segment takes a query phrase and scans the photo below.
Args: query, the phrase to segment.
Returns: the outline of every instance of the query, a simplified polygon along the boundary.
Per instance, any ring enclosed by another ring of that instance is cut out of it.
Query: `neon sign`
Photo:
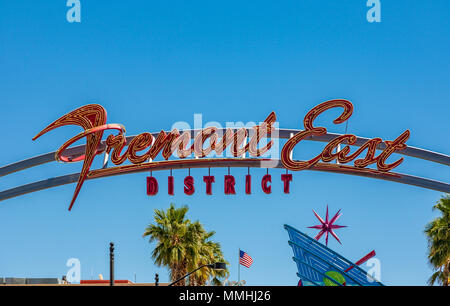
[[[211,164],[211,158],[207,157],[212,153],[220,154],[228,148],[235,159],[248,152],[251,160],[259,158],[273,146],[273,140],[268,141],[262,148],[258,146],[262,138],[270,138],[276,118],[275,112],[270,113],[263,123],[254,127],[249,142],[245,144],[245,139],[250,136],[246,128],[234,130],[228,128],[223,135],[218,135],[216,127],[208,127],[201,130],[191,140],[191,133],[186,131],[182,133],[175,129],[167,133],[162,130],[155,138],[151,133],[143,132],[127,143],[124,126],[120,124],[107,124],[106,110],[98,104],[90,104],[79,108],[61,117],[49,125],[32,139],[35,140],[53,129],[68,125],[81,126],[85,130],[65,142],[55,153],[55,160],[66,163],[84,161],[69,208],[71,209],[86,179],[128,172],[138,169],[150,169],[157,164],[165,163],[166,167],[175,167],[181,163],[186,164],[203,162]],[[347,134],[336,137],[328,143],[320,154],[308,160],[295,162],[292,157],[292,152],[302,140],[327,134],[326,127],[315,127],[314,122],[317,116],[332,108],[343,108],[343,113],[332,122],[339,125],[349,119],[353,112],[353,104],[346,100],[339,99],[324,102],[311,109],[303,119],[304,129],[291,137],[284,145],[281,151],[281,162],[287,170],[296,171],[320,167],[324,168],[336,166],[330,161],[337,160],[342,171],[381,173],[386,173],[402,163],[403,157],[389,164],[385,162],[392,154],[405,149],[410,133],[408,129],[392,141],[377,138],[369,139],[354,152],[350,154],[350,145],[354,145],[357,139],[355,135]],[[90,169],[95,156],[103,153],[109,154],[115,167],[94,170]],[[63,155],[70,146],[82,138],[86,138],[85,153],[75,158]],[[225,194],[233,194],[235,181],[233,176],[227,175],[224,182]],[[194,194],[194,178],[189,176],[184,179],[184,190],[186,194]],[[147,191],[149,195],[156,194],[158,186],[154,178],[147,181]],[[271,176],[268,174],[261,179],[263,192],[270,193]],[[282,177],[284,192],[289,193],[289,184],[293,175],[287,174]],[[100,149],[104,132],[109,130],[117,131],[118,135],[107,136],[104,149]],[[211,194],[211,185],[215,180],[213,176],[205,176],[206,193]],[[379,155],[375,157],[375,151],[383,142],[385,147]],[[246,179],[246,193],[250,193],[251,177]],[[169,194],[173,194],[173,177],[169,178]],[[164,161],[153,161],[160,154]],[[168,160],[175,152],[178,159]],[[347,145],[337,152],[333,152],[341,145]],[[217,163],[230,159],[216,158]],[[365,168],[376,163],[376,169]],[[368,150],[363,158],[359,158],[365,150]],[[342,165],[353,161],[353,166]],[[194,153],[195,159],[186,159]],[[131,164],[121,165],[128,160]]]
[[[224,194],[229,195],[236,194],[236,181],[233,175],[228,174],[224,176]],[[147,178],[147,195],[152,196],[156,195],[159,190],[159,185],[158,181],[155,177],[151,176]],[[183,190],[186,195],[192,195],[196,192],[194,181],[195,183],[194,177],[189,175],[184,178],[184,185]],[[261,178],[261,189],[266,194],[270,194],[272,191],[272,176],[267,173]],[[290,194],[290,184],[292,180],[292,174],[281,174],[281,180],[283,183],[283,193]],[[212,184],[215,183],[215,176],[207,175],[209,176],[203,176],[203,182],[205,183],[206,195],[212,195]],[[252,194],[252,176],[248,173],[245,177],[245,194]],[[168,178],[168,195],[174,195],[174,178],[171,174]]]

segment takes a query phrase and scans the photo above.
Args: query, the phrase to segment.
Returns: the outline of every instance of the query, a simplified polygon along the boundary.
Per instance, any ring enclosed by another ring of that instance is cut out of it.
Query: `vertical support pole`
[[[341,150],[341,144],[338,144],[337,148],[336,149],[336,153],[339,153]],[[336,157],[336,164],[340,165],[338,164],[340,164],[338,159]]]
[[[103,162],[102,169],[104,169],[108,167],[109,153],[105,152],[107,151],[105,150]]]
[[[152,147],[155,141],[155,137],[152,135],[153,136],[151,145]],[[153,159],[150,157],[148,160],[148,162],[153,162]]]
[[[247,141],[248,137],[245,137],[243,141],[243,146],[244,148],[247,144]],[[241,157],[242,158],[246,158],[246,153],[245,150]]]
[[[293,150],[291,150],[290,154],[290,158],[292,161],[293,157]],[[294,133],[290,133],[290,137],[291,139],[294,135]]]

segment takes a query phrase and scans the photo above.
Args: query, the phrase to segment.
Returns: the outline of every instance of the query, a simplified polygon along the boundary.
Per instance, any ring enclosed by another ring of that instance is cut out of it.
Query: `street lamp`
[[[110,253],[110,286],[114,286],[114,243],[112,242],[110,242],[110,249],[109,247]]]
[[[167,286],[172,286],[176,283],[182,280],[195,272],[200,269],[204,267],[208,267],[215,270],[225,270],[226,268],[226,263],[220,262],[216,262],[218,263],[206,264],[201,266],[192,271],[180,278],[176,280]]]
[[[159,286],[159,276],[157,272],[155,275],[155,286]]]

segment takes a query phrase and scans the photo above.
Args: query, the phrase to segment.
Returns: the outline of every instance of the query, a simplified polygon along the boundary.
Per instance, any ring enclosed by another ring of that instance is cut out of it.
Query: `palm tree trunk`
[[[172,271],[172,282],[175,281],[180,278],[187,274],[186,266],[183,262],[182,264],[178,264],[173,266]],[[185,286],[185,279],[174,284],[174,286]]]

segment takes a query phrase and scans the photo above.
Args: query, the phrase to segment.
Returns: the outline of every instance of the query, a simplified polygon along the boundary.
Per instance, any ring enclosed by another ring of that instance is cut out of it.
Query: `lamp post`
[[[109,247],[110,253],[110,286],[114,286],[114,243],[112,242],[110,242],[110,249]]]
[[[213,269],[216,270],[224,270],[226,269],[226,265],[225,263],[217,262],[218,263],[206,264],[201,266],[192,271],[180,278],[176,280],[167,286],[172,286],[176,283],[184,279],[198,270],[204,267],[208,267]]]

